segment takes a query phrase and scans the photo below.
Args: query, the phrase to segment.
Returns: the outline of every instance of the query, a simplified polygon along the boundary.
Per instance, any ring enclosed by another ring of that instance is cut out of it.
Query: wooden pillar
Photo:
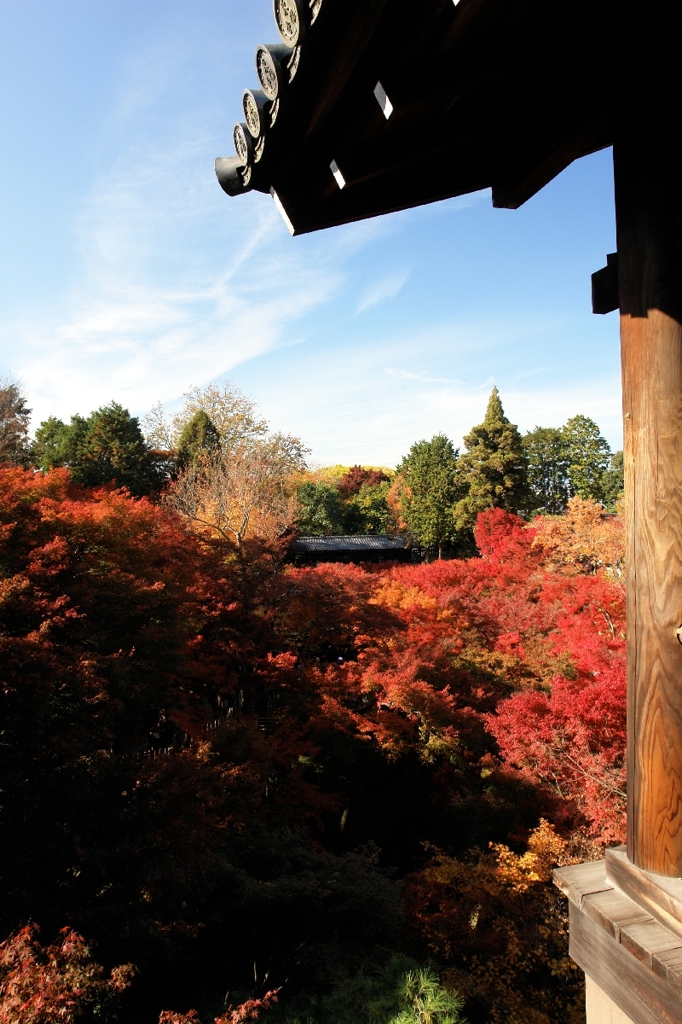
[[[669,876],[682,876],[682,644],[675,633],[682,624],[682,217],[679,210],[682,172],[678,153],[682,108],[675,95],[679,85],[661,81],[662,74],[669,74],[673,64],[666,70],[629,71],[632,77],[627,124],[620,127],[614,153],[621,320],[627,549],[628,653],[628,857],[635,866]]]

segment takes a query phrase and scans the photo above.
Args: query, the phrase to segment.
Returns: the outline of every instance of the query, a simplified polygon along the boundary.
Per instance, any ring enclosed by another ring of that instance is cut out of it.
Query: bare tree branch
[[[274,435],[255,444],[244,445],[229,453],[222,452],[193,462],[184,469],[169,489],[166,499],[169,505],[195,523],[215,531],[241,548],[244,539],[251,533],[272,540],[294,524],[296,516],[296,503],[291,486],[292,473],[301,468],[302,447],[296,439]]]

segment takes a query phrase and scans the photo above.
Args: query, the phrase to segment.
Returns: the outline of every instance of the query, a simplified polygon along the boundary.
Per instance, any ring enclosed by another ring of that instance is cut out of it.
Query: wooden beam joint
[[[619,309],[619,290],[618,257],[617,253],[609,253],[607,257],[607,266],[591,275],[592,293],[592,311],[596,314],[605,314]]]

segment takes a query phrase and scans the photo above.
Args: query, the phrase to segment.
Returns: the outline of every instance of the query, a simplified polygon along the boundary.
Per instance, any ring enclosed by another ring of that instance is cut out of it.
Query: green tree
[[[386,534],[388,527],[392,525],[392,516],[387,503],[387,499],[391,484],[389,480],[385,480],[375,485],[363,483],[357,493],[350,497],[346,504],[344,519],[346,532],[364,534]]]
[[[115,401],[91,413],[89,417],[73,416],[69,425],[53,417],[42,423],[36,432],[34,448],[34,461],[36,466],[46,471],[57,466],[68,466],[75,481],[89,487],[96,487],[114,482],[137,496],[153,493],[160,489],[164,481],[163,469],[142,436],[138,420]]]
[[[614,453],[611,457],[610,464],[603,477],[603,499],[606,505],[610,510],[614,510],[617,502],[624,492],[624,469],[623,450]]]
[[[344,530],[344,509],[342,500],[337,488],[324,483],[306,482],[297,489],[297,499],[299,506],[297,525],[301,534],[315,536],[335,535],[342,534]]]
[[[604,475],[609,467],[611,456],[611,451],[607,441],[602,435],[595,421],[583,415],[577,415],[568,420],[561,431],[567,453],[568,463],[568,475],[570,483],[571,494],[582,498],[600,501],[604,500]]]
[[[460,460],[460,470],[468,487],[467,494],[458,501],[454,511],[454,522],[459,529],[472,529],[479,512],[491,507],[499,507],[514,513],[526,511],[530,504],[527,458],[522,439],[517,427],[509,421],[504,412],[498,390],[495,386],[490,396],[483,424],[474,427],[464,439],[467,450]]]
[[[404,954],[393,954],[384,965],[366,968],[350,976],[340,971],[330,990],[313,997],[300,994],[281,1015],[275,1011],[274,1020],[281,1020],[283,1016],[285,1024],[386,1024],[466,1024],[460,1014],[464,1001],[457,993],[442,986],[436,973],[429,967],[424,968]]]
[[[429,969],[421,969],[408,973],[405,977],[400,995],[403,1009],[391,1020],[390,1024],[457,1024],[463,1022],[460,1013],[464,1000],[455,992],[449,991],[441,986],[437,975]]]
[[[203,409],[199,409],[185,425],[179,437],[177,464],[180,469],[184,468],[201,454],[213,455],[220,450],[220,435],[212,421]]]
[[[71,467],[77,464],[79,448],[87,432],[88,422],[83,416],[74,415],[69,425],[53,416],[42,422],[36,431],[32,452],[34,466],[46,472],[53,468],[65,466]]]
[[[443,546],[460,540],[458,529],[453,518],[453,507],[461,494],[460,476],[458,470],[459,454],[449,439],[443,434],[437,434],[429,441],[423,440],[414,444],[397,469],[406,483],[401,502],[402,514],[408,529],[422,546],[438,550],[438,557],[442,558]]]
[[[19,384],[15,381],[7,379],[0,379],[0,464],[5,463],[23,465],[27,463],[29,455],[28,434],[28,426],[31,410],[27,408],[26,401]]]
[[[559,514],[564,511],[570,495],[570,483],[568,475],[569,463],[566,444],[561,430],[557,428],[536,426],[533,431],[528,431],[522,440],[528,464],[528,480],[533,506],[549,514]]]

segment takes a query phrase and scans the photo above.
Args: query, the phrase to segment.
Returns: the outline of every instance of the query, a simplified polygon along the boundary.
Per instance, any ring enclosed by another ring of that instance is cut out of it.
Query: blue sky
[[[292,240],[269,197],[255,193],[229,200],[214,181],[213,158],[232,154],[231,128],[240,114],[241,90],[256,83],[253,55],[256,44],[277,39],[269,0],[135,0],[2,0],[0,7],[0,371],[22,379],[38,422],[50,414],[85,413],[114,398],[141,416],[159,399],[172,408],[188,386],[228,377],[256,401],[272,426],[304,437],[316,462],[395,464],[414,441],[444,430],[458,445],[469,427],[481,420],[492,384],[498,384],[508,416],[524,430],[540,425],[559,425],[576,412],[594,417],[615,449],[621,445],[617,314],[595,316],[590,313],[590,275],[615,248],[610,150],[575,164],[518,211],[493,210],[487,192]]]

